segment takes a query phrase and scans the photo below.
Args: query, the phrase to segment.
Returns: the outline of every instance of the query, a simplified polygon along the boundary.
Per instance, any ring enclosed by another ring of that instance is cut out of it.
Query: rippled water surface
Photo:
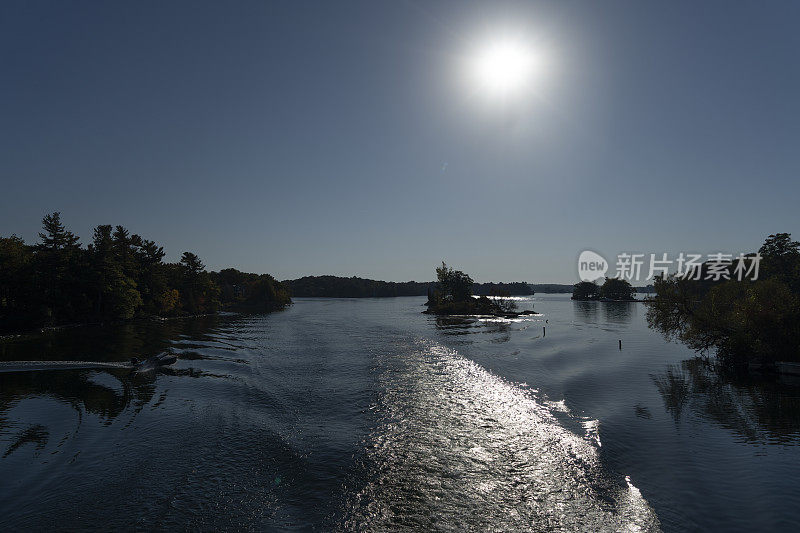
[[[208,317],[101,328],[84,327],[0,341],[0,432],[0,530],[97,529],[384,531],[388,530],[579,531],[797,531],[800,527],[800,386],[788,380],[726,376],[712,372],[683,346],[668,343],[646,327],[644,305],[570,301],[565,295],[519,299],[521,308],[533,307],[542,314],[514,320],[432,317],[421,314],[424,298],[345,300],[299,299],[289,310],[269,315]],[[166,351],[176,352],[180,359],[171,369],[139,374],[116,364]],[[8,361],[50,361],[31,370]]]

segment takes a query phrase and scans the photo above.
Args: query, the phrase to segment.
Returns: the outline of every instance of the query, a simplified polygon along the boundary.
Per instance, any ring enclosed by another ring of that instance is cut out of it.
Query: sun
[[[523,41],[507,39],[494,41],[479,49],[475,55],[471,64],[471,73],[475,83],[490,96],[503,97],[522,92],[528,87],[537,70],[537,57],[529,47]]]

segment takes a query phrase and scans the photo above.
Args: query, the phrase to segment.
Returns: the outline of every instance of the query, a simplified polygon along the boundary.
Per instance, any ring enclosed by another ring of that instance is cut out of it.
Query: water
[[[116,363],[169,350],[179,353],[179,363],[158,373],[136,374],[125,368],[83,368],[0,373],[0,530],[86,529],[255,530],[527,530],[638,531],[749,530],[796,531],[800,526],[800,467],[800,386],[786,381],[719,376],[696,362],[684,346],[668,343],[646,327],[644,304],[572,302],[560,294],[519,300],[522,308],[534,305],[541,315],[514,320],[443,319],[420,314],[424,298],[349,300],[299,299],[289,310],[269,315],[208,317],[101,328],[79,328],[0,341],[0,360],[95,361]]]

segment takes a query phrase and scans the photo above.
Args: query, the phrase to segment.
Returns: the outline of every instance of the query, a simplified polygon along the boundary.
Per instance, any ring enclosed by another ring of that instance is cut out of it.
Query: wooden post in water
[[[547,336],[546,335],[546,327],[543,327],[543,337]]]
[[[620,338],[619,343],[619,349],[621,352],[622,346],[622,342]]]

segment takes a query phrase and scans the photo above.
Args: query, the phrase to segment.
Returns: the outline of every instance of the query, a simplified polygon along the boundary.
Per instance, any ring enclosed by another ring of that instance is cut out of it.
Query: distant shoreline
[[[366,278],[323,275],[321,276],[307,276],[295,279],[284,280],[281,283],[288,287],[293,297],[365,298],[411,296],[426,296],[430,290],[435,290],[437,281],[421,282],[411,281],[399,282],[376,280]],[[472,294],[479,295],[492,296],[496,294],[507,294],[511,296],[531,296],[537,294],[571,294],[574,288],[573,284],[540,284],[524,282],[475,282],[473,286]],[[649,285],[648,287],[634,287],[637,293],[650,294],[655,290]]]

